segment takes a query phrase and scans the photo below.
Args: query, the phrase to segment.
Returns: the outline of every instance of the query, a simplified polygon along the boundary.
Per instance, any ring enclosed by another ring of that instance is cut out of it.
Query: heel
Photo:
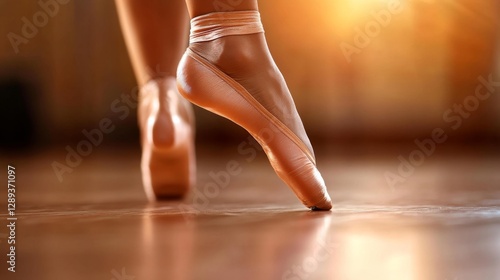
[[[141,95],[141,106],[138,111],[143,113],[138,120],[143,131],[141,167],[143,184],[147,197],[151,200],[170,199],[184,196],[195,182],[195,161],[193,116],[190,106],[184,106],[187,102],[175,91],[175,78],[166,80],[160,79],[151,81],[142,88]],[[156,99],[163,100],[167,99],[167,103],[152,103]]]

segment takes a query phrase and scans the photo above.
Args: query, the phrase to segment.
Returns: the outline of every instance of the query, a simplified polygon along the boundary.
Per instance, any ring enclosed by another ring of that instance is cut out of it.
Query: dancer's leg
[[[187,36],[189,29],[189,18],[184,0],[148,0],[144,1],[132,0],[115,0],[116,3],[122,29],[135,73],[139,84],[143,85],[152,79],[159,77],[175,76],[178,63],[187,45]]]
[[[144,1],[134,0],[116,0],[117,7],[121,25],[135,74],[141,89],[138,110],[141,132],[142,154],[141,166],[145,190],[150,199],[181,196],[185,194],[187,190],[194,180],[194,148],[193,143],[194,133],[193,118],[190,104],[179,96],[175,83],[175,76],[178,63],[186,47],[188,28],[188,14],[183,0],[148,0]]]
[[[305,205],[314,209],[331,209],[331,202],[322,178],[315,165],[314,153],[287,86],[269,51],[262,29],[256,0],[244,0],[230,12],[218,13],[218,8],[212,1],[200,0],[186,0],[192,19],[190,45],[178,68],[178,83],[181,94],[194,103],[231,120],[248,130],[264,148],[275,171],[293,190]]]

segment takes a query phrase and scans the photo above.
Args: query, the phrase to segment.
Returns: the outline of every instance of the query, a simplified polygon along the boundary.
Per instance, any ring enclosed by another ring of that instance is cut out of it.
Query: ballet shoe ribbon
[[[261,22],[260,15],[258,11],[253,10],[250,11],[215,12],[195,17],[196,18],[191,19],[190,43],[193,43],[211,41],[225,36],[242,35],[261,33],[265,33]]]

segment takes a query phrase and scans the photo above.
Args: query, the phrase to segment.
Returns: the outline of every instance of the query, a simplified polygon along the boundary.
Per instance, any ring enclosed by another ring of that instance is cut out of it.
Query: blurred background
[[[403,0],[395,11],[390,0],[275,0],[259,2],[270,48],[287,81],[314,144],[370,142],[412,142],[415,138],[428,137],[434,128],[441,127],[450,135],[450,141],[496,143],[500,137],[500,93],[494,93],[486,100],[481,102],[457,130],[448,129],[456,122],[445,121],[442,115],[456,104],[462,104],[467,97],[474,95],[480,76],[500,81],[500,33],[498,16],[500,7],[496,0]],[[136,84],[119,25],[114,1],[88,0],[62,0],[55,15],[40,14],[44,11],[37,1],[0,0],[0,33],[3,37],[0,46],[0,112],[4,126],[1,132],[1,146],[5,148],[42,147],[73,144],[83,139],[82,130],[97,128],[101,119],[110,117],[117,128],[103,140],[108,143],[138,144],[138,132],[134,108],[123,121],[111,109],[111,104],[136,90]],[[239,141],[246,138],[243,130],[216,116],[197,109],[198,143],[218,143],[223,139]],[[26,21],[33,25],[35,31],[28,29]]]
[[[147,205],[141,181],[139,136],[134,102],[125,100],[138,90],[118,20],[114,0],[41,0],[59,3],[57,12],[49,16],[36,0],[0,0],[0,167],[12,164],[17,169],[18,248],[20,279],[111,279],[122,268],[139,279],[165,279],[165,270],[177,274],[170,279],[189,279],[190,273],[215,279],[276,279],[294,265],[307,263],[323,235],[332,237],[334,249],[329,261],[317,264],[317,273],[308,278],[334,279],[390,279],[500,279],[500,145],[500,66],[500,0],[260,0],[260,7],[269,47],[291,90],[316,153],[319,167],[334,202],[333,213],[309,213],[275,174],[262,153],[251,162],[236,149],[249,136],[241,127],[201,109],[197,109],[197,184],[184,200]],[[86,138],[82,131],[98,129],[100,121],[109,117],[115,128],[91,154],[78,159],[66,149],[76,149]],[[225,171],[230,161],[241,165],[241,174],[231,177],[231,187],[218,188],[214,197],[205,192],[214,181],[213,173]],[[449,138],[426,159],[413,141],[430,137],[440,127]],[[0,188],[0,208],[7,210],[7,188]],[[201,192],[211,199],[207,206],[198,202]],[[126,116],[111,108],[118,105],[130,111]],[[0,230],[1,249],[8,233]],[[402,178],[388,181],[388,173]],[[415,150],[423,155],[415,160]],[[222,272],[233,273],[221,278]]]

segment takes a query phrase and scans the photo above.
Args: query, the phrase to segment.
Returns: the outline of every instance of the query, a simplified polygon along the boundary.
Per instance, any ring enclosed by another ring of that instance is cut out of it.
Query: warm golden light
[[[416,243],[415,234],[410,232],[404,233],[398,233],[393,239],[389,236],[385,235],[381,239],[381,235],[363,234],[361,230],[356,233],[346,236],[342,253],[345,257],[336,264],[341,271],[338,272],[341,278],[347,277],[350,279],[362,279],[407,280],[422,279],[418,276],[423,272],[418,270],[416,260],[415,249],[418,244]]]

